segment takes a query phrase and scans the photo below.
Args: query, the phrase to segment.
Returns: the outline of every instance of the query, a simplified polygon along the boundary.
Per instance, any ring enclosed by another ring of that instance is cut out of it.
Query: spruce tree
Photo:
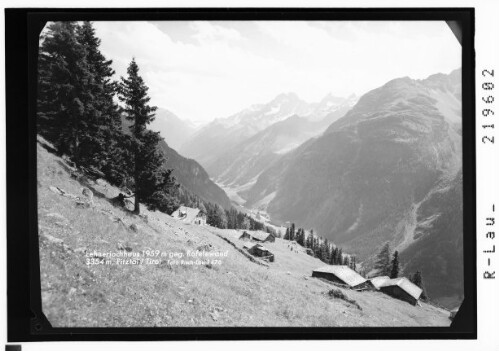
[[[300,228],[298,231],[297,240],[298,244],[304,247],[305,247],[305,232],[303,228]]]
[[[119,86],[119,99],[123,102],[124,106],[123,110],[126,120],[130,123],[129,127],[131,135],[131,150],[133,157],[133,170],[132,175],[135,192],[135,204],[134,213],[140,213],[140,202],[144,202],[148,205],[153,206],[160,205],[157,201],[168,201],[168,191],[172,188],[175,183],[170,170],[164,168],[165,158],[157,149],[160,138],[159,133],[153,132],[147,129],[147,125],[154,120],[154,112],[157,108],[149,105],[150,97],[147,95],[148,89],[139,73],[139,67],[133,58],[127,70],[127,78],[121,78],[121,82]]]
[[[291,224],[290,233],[290,240],[292,241],[296,239],[295,236],[295,224],[293,223]]]
[[[395,251],[393,255],[393,258],[391,262],[391,267],[390,278],[393,279],[398,277],[399,273],[399,258],[398,251]]]
[[[331,251],[330,262],[328,262],[332,265],[336,265],[337,259],[337,248],[333,248]]]
[[[284,236],[285,241],[286,240],[290,240],[290,228],[286,228],[286,232]]]
[[[386,242],[378,254],[376,258],[376,261],[374,267],[377,271],[377,274],[381,276],[385,275],[389,276],[391,272],[390,256],[390,249],[389,242]]]
[[[210,204],[207,208],[207,223],[212,226],[215,227],[223,229],[227,228],[228,221],[227,218],[225,210],[223,208],[216,204]]]
[[[45,137],[55,145],[59,153],[68,155],[78,162],[81,141],[89,134],[88,127],[88,111],[92,109],[93,98],[90,86],[95,78],[89,67],[86,57],[87,53],[84,45],[79,42],[76,35],[78,28],[77,22],[55,22],[49,26],[46,32],[42,35],[38,63],[37,127],[40,134]]]
[[[428,297],[426,293],[426,290],[423,283],[422,273],[421,271],[417,271],[411,276],[410,277],[410,281],[417,286],[422,289],[422,293],[420,297],[420,299],[424,301],[428,299]]]
[[[327,239],[326,238],[323,242],[322,249],[322,254],[321,258],[325,263],[329,262],[329,243]]]
[[[112,60],[107,60],[100,51],[100,39],[96,37],[95,30],[91,22],[87,21],[77,28],[77,36],[79,43],[85,47],[86,53],[86,61],[93,78],[88,87],[93,99],[86,112],[89,125],[89,131],[81,142],[80,161],[87,165],[96,167],[104,172],[110,182],[120,185],[124,185],[129,165],[126,161],[128,156],[123,133],[121,118],[118,105],[113,100],[117,85],[112,79],[115,72],[112,68]]]
[[[357,271],[356,258],[356,256],[352,256],[351,264],[351,268],[355,271]]]

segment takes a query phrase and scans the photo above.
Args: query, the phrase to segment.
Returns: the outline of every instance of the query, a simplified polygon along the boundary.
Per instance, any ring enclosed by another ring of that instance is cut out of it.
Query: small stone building
[[[317,269],[313,271],[312,276],[313,277],[321,278],[326,279],[335,283],[348,286],[350,288],[358,290],[366,290],[373,289],[371,282],[362,277],[362,276],[349,267],[345,265],[328,265]]]
[[[380,291],[381,291],[395,298],[408,302],[413,305],[416,305],[423,290],[417,286],[404,277],[401,278],[389,279],[380,287]]]

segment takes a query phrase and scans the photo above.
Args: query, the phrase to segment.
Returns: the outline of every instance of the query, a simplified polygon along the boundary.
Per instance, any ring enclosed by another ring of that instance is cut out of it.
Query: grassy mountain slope
[[[361,310],[343,300],[331,298],[325,293],[333,287],[329,283],[310,277],[312,269],[324,264],[300,251],[290,251],[287,242],[277,239],[275,243],[265,244],[276,253],[276,262],[267,267],[252,262],[221,237],[230,238],[234,236],[234,231],[201,226],[187,225],[159,212],[142,211],[145,216],[136,216],[111,204],[110,200],[119,190],[101,181],[71,179],[64,161],[48,152],[39,143],[37,152],[38,206],[42,305],[44,313],[53,327],[247,326],[447,326],[450,322],[447,311],[426,304],[416,307],[377,292],[358,292],[340,289],[361,306]],[[126,247],[136,254],[145,250],[158,250],[168,253],[182,253],[199,248],[228,253],[221,264],[190,266],[169,264],[166,260],[156,265],[86,265],[86,251],[119,252],[119,247]],[[83,185],[93,190],[95,206],[88,208],[76,208],[74,200],[52,192],[49,186],[55,186],[79,196]],[[133,224],[136,230],[129,228]]]

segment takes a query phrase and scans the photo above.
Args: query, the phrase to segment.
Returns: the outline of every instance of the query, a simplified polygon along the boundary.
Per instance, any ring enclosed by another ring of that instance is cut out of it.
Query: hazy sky
[[[360,95],[394,78],[406,76],[421,79],[438,72],[447,73],[461,66],[461,47],[445,22],[415,21],[378,21],[366,22],[344,21],[333,22],[317,21],[183,21],[168,22],[94,22],[97,34],[102,39],[101,50],[112,61],[118,76],[125,75],[128,64],[135,57],[144,80],[150,88],[151,104],[169,109],[181,118],[196,121],[205,121],[228,116],[253,104],[267,102],[282,92],[294,92],[308,102],[318,101],[328,93],[338,96],[346,97],[353,93]]]

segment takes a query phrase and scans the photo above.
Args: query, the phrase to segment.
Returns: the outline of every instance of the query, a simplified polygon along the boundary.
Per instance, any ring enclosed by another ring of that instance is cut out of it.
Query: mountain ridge
[[[346,105],[351,106],[356,97],[352,96],[348,99],[338,98],[329,94],[318,103],[308,103],[301,99],[294,93],[281,93],[266,104],[255,104],[229,117],[216,119],[196,132],[183,146],[180,150],[181,153],[198,161],[204,166],[212,178],[217,179],[226,168],[220,164],[226,165],[225,159],[227,152],[231,150],[257,134],[272,126],[296,115],[308,119],[312,122],[317,122],[329,115],[330,119],[340,118],[338,114],[333,113],[337,110],[344,110]],[[327,101],[332,102],[329,106]],[[339,105],[338,101],[343,101]]]
[[[413,80],[407,77],[393,80],[363,95],[355,106],[341,118],[331,124],[321,136],[310,140],[264,171],[245,193],[249,205],[260,202],[265,196],[271,197],[265,210],[278,222],[292,221],[302,227],[313,228],[320,234],[337,243],[363,260],[372,257],[378,246],[388,240],[395,248],[402,242],[404,237],[413,236],[416,230],[430,232],[422,223],[429,220],[420,214],[432,192],[439,193],[442,182],[452,182],[460,172],[462,164],[461,127],[456,121],[456,111],[460,111],[460,70],[447,75],[435,75],[423,80]],[[461,296],[463,276],[455,273],[453,277],[457,282],[450,295]],[[408,249],[420,239],[416,238],[407,245],[405,258],[410,262],[417,253]],[[445,281],[451,278],[439,275],[431,279],[433,285],[439,279]],[[445,299],[442,289],[429,288]],[[430,251],[426,250],[418,255],[427,259]],[[455,262],[447,254],[442,260]],[[439,210],[445,212],[445,200]],[[463,218],[458,207],[457,218]],[[432,238],[438,241],[437,235],[433,233]]]

